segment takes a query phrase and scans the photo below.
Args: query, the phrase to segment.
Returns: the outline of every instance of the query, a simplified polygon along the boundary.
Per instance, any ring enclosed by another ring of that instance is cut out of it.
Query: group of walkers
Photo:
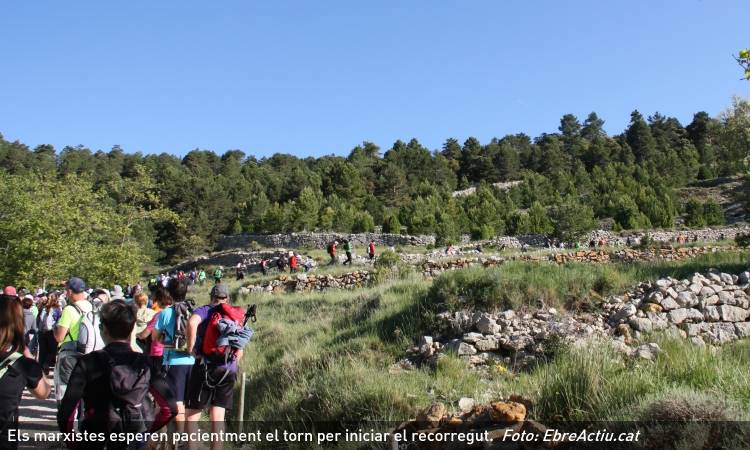
[[[279,272],[284,272],[288,266],[290,274],[302,270],[308,273],[316,264],[312,257],[302,255],[293,251],[289,251],[288,254],[280,254],[273,258],[262,258],[258,264],[261,271],[264,275],[268,274],[270,270],[275,268]]]
[[[174,271],[168,274],[164,273],[158,275],[150,280],[148,286],[152,296],[158,286],[166,287],[171,278],[175,278],[186,281],[189,286],[196,284],[203,286],[207,279],[207,272],[201,268],[194,268],[188,272],[182,271]],[[223,278],[223,268],[220,266],[214,270],[213,276],[215,281],[218,282]]]
[[[337,256],[339,242],[336,239],[328,244],[327,251],[330,258],[330,265],[337,264],[339,260]],[[352,242],[346,239],[342,241],[346,258],[342,265],[350,264],[350,266],[353,262],[353,249]],[[375,256],[375,242],[371,239],[368,245],[367,255],[369,260],[374,260]]]
[[[46,374],[54,366],[55,399],[58,405],[57,422],[61,432],[104,433],[105,440],[78,442],[78,448],[126,448],[125,444],[107,440],[111,433],[141,433],[159,430],[168,425],[171,432],[195,432],[202,412],[207,410],[213,432],[223,431],[226,410],[231,409],[238,364],[253,332],[247,325],[248,319],[254,319],[255,307],[245,309],[229,305],[229,288],[218,280],[211,290],[208,303],[199,307],[188,297],[189,277],[177,275],[158,280],[151,297],[142,290],[131,290],[132,297],[126,300],[122,288],[88,290],[82,278],[72,277],[65,283],[63,291],[47,293],[39,289],[35,295],[19,293],[11,286],[5,287],[0,298],[0,400],[0,448],[14,448],[17,444],[9,440],[9,431],[18,428],[20,398],[25,388],[38,399],[46,399],[51,390]]]

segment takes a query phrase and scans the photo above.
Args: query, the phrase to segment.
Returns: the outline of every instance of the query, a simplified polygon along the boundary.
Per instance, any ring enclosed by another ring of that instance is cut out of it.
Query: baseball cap
[[[228,290],[225,284],[217,284],[212,288],[211,292],[211,296],[212,298],[221,297],[228,298],[229,296]]]
[[[18,297],[16,288],[13,286],[6,286],[3,290],[3,294],[5,295]]]
[[[66,287],[75,293],[81,293],[86,290],[86,286],[83,280],[77,277],[71,277],[66,283]]]

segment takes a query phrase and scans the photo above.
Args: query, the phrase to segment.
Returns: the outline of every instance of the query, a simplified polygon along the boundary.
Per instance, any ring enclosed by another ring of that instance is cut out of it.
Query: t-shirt
[[[12,364],[0,380],[0,430],[4,430],[11,427],[18,428],[18,409],[24,388],[35,389],[42,377],[42,368],[40,364],[32,359],[22,356]],[[16,448],[18,445],[12,442],[7,442],[7,436],[0,432],[0,448]],[[8,351],[0,352],[0,361],[4,361],[10,354]]]
[[[149,356],[163,356],[164,346],[162,342],[158,340],[153,340],[152,338],[149,352]],[[161,312],[157,312],[152,318],[147,325],[146,329],[150,331],[154,329],[159,316]]]
[[[198,331],[199,335],[205,332],[206,321],[211,316],[212,310],[215,305],[204,305],[194,310],[192,314],[197,315],[202,319],[201,325],[199,325]],[[237,364],[236,359],[228,364],[223,364],[218,367],[227,368],[231,371],[236,372],[237,370]],[[200,349],[197,350],[200,352]]]
[[[59,319],[57,325],[69,329],[61,343],[59,344],[61,346],[67,342],[77,342],[80,328],[81,316],[73,305],[72,303],[63,309],[62,314]],[[87,313],[93,310],[91,303],[86,300],[75,302],[75,304],[82,312]]]
[[[176,320],[176,315],[173,306],[162,310],[159,314],[155,325],[155,329],[165,334],[165,343],[170,343],[175,330]],[[166,365],[193,365],[195,362],[195,358],[189,354],[190,353],[178,351],[174,349],[164,348],[163,351],[163,363]]]

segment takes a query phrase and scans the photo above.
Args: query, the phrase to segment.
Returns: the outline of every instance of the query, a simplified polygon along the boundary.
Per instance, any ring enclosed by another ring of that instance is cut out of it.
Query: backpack
[[[191,350],[187,348],[187,331],[189,318],[193,314],[194,304],[193,299],[187,299],[184,301],[175,303],[172,307],[175,316],[174,320],[175,324],[173,332],[168,337],[166,332],[162,338],[166,348],[173,348],[178,351],[184,352],[188,352]]]
[[[243,320],[245,316],[245,311],[240,307],[236,307],[223,303],[212,308],[203,333],[198,333],[202,337],[202,341],[198,347],[205,360],[212,363],[226,363],[234,359],[234,353],[229,345],[218,345],[217,341],[221,334],[219,327],[219,321],[223,319],[229,320],[235,323],[241,328],[243,325]]]
[[[105,345],[100,333],[100,320],[99,316],[98,305],[92,303],[92,311],[85,313],[79,308],[77,304],[74,303],[67,306],[74,307],[81,317],[79,323],[79,329],[78,338],[75,342],[75,350],[77,353],[86,354],[103,349]],[[72,338],[69,328],[67,335]]]
[[[23,356],[21,352],[11,352],[0,364],[0,381],[3,376],[7,373],[8,369],[19,359]]]
[[[97,351],[96,355],[100,362],[108,369],[110,391],[112,396],[106,414],[108,432],[129,433],[142,433],[148,431],[156,416],[156,408],[148,396],[151,380],[151,376],[147,357],[143,354],[137,354],[132,364],[119,364],[105,351]]]

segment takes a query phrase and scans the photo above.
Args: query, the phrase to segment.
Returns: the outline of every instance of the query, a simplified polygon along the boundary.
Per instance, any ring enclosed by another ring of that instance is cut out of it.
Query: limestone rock
[[[740,322],[746,320],[750,314],[748,310],[733,306],[727,305],[718,306],[718,310],[721,317],[722,321],[729,322]]]
[[[490,404],[493,410],[493,419],[498,422],[523,422],[526,416],[526,408],[523,404],[515,402],[495,402]]]

